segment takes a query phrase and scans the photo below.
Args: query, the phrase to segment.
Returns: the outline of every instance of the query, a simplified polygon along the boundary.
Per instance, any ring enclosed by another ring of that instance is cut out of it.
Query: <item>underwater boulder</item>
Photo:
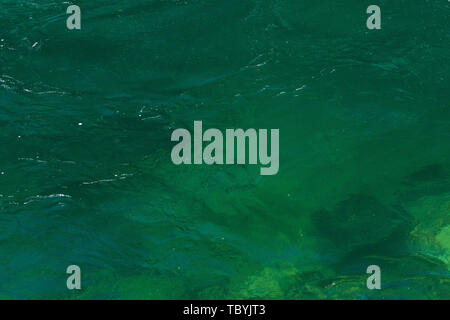
[[[360,247],[377,244],[379,242],[388,239],[392,234],[398,230],[401,225],[405,221],[402,217],[404,212],[400,207],[399,209],[386,206],[381,203],[375,198],[370,196],[357,194],[359,195],[353,195],[338,204],[335,209],[331,211],[325,210],[320,210],[314,213],[312,219],[318,231],[327,239],[331,241],[339,248],[345,250],[352,250]]]

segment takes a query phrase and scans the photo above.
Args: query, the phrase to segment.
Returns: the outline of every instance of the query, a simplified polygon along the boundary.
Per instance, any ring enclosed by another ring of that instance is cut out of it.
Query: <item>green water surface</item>
[[[450,291],[450,2],[443,0],[341,0],[89,0],[76,0],[82,11],[82,30],[67,30],[67,1],[0,0],[0,299],[449,299]],[[177,128],[193,128],[193,120],[202,120],[204,128],[280,128],[280,170],[276,176],[260,176],[259,165],[174,165],[170,159],[172,131]],[[68,291],[66,268],[74,263],[82,269],[82,290]],[[366,8],[373,3],[381,6],[382,30],[368,30]],[[382,273],[382,290],[368,290],[366,267],[378,264]]]

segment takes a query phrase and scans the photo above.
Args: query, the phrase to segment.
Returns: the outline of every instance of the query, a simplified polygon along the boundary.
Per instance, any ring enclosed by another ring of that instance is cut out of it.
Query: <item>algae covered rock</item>
[[[289,263],[281,263],[281,264],[269,267],[265,267],[259,271],[243,279],[238,279],[231,284],[229,288],[229,297],[232,299],[282,299],[286,298],[286,290],[295,279],[295,277],[298,272],[297,268],[293,265]]]
[[[436,237],[436,241],[439,246],[442,250],[442,255],[440,255],[441,260],[445,262],[447,264],[447,268],[449,267],[450,263],[450,226],[447,226],[441,230],[437,235]]]
[[[409,242],[412,250],[439,259],[449,267],[450,259],[450,194],[443,194],[441,195],[436,195],[423,197],[412,203],[408,208],[408,210],[414,218],[416,223],[409,236]]]

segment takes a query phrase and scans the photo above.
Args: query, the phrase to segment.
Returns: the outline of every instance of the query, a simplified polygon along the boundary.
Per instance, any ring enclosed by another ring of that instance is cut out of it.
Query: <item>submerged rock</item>
[[[338,204],[334,210],[330,211],[326,210],[322,210],[315,212],[312,218],[317,229],[324,237],[330,240],[339,248],[345,250],[352,250],[362,246],[373,245],[389,237],[405,223],[404,214],[403,210],[385,206],[376,199],[370,196],[364,195],[353,195]]]
[[[437,258],[446,264],[448,269],[450,262],[450,194],[443,194],[434,196],[426,196],[419,199],[414,202],[407,208],[416,221],[416,225],[409,235],[409,241],[412,251],[419,252],[426,255]]]
[[[441,180],[447,178],[448,176],[443,166],[438,164],[432,164],[434,165],[429,165],[422,168],[414,172],[408,176],[407,181],[409,183],[417,183],[431,181]]]
[[[442,250],[442,252],[439,256],[439,257],[442,261],[446,263],[448,269],[450,265],[450,226],[447,226],[441,230],[436,237],[436,241],[438,245]]]

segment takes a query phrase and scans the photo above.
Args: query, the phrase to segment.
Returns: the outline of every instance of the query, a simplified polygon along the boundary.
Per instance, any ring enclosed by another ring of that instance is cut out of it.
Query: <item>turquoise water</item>
[[[0,0],[0,299],[450,299],[450,84],[450,2],[442,0],[418,1],[375,1],[381,8],[382,30],[366,29],[366,8],[374,1],[226,0],[178,0],[76,1],[82,12],[82,30],[66,30],[67,3],[60,1]],[[280,170],[276,176],[261,176],[256,165],[174,165],[170,159],[172,131],[177,128],[193,128],[193,120],[202,120],[204,128],[280,128]],[[73,264],[81,267],[83,289],[70,291],[66,286],[66,267]],[[368,290],[366,269],[370,264],[381,267],[382,290]]]

